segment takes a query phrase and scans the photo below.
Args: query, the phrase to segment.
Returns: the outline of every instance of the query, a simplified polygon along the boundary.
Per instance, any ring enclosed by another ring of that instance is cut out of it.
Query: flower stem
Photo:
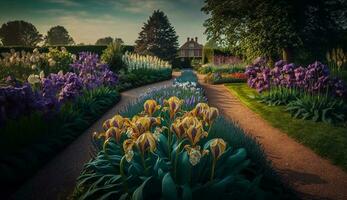
[[[145,175],[147,175],[147,169],[144,157],[144,153],[141,153],[141,158],[144,169]]]
[[[215,170],[216,160],[214,159],[213,158],[211,172],[210,181],[212,181],[214,177]]]
[[[127,157],[123,156],[120,162],[120,173],[123,180],[123,183],[125,191],[128,192],[128,187],[126,177],[124,171],[124,163],[126,159],[126,158]]]

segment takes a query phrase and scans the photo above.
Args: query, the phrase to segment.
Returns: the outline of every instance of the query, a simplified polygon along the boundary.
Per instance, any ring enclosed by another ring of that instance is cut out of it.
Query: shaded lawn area
[[[249,88],[245,83],[236,83],[232,84],[226,84],[227,88],[234,94],[247,106],[266,120],[273,126],[281,130],[297,141],[309,147],[318,154],[330,160],[335,164],[342,167],[347,172],[347,123],[336,125],[327,124],[322,122],[316,122],[292,118],[290,114],[285,111],[285,106],[268,106],[257,101],[254,97],[258,93],[253,89]]]

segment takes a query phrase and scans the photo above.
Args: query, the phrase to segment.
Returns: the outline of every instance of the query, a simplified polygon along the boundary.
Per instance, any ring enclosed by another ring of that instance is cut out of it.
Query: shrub
[[[216,72],[218,73],[210,73],[206,75],[204,81],[207,83],[217,84],[232,83],[241,83],[246,82],[246,76],[242,73],[237,72],[229,74],[222,73]]]
[[[125,64],[123,62],[122,58],[123,52],[122,45],[121,43],[113,42],[107,46],[107,47],[103,52],[103,53],[101,56],[101,60],[106,63],[107,63],[111,70],[115,72],[119,72],[121,70],[125,68]]]

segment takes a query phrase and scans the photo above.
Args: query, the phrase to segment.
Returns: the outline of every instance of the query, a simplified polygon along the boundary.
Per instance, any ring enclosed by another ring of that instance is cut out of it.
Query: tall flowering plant
[[[281,60],[275,63],[275,66],[272,70],[263,63],[261,64],[257,63],[250,66],[246,68],[246,74],[248,78],[247,82],[250,87],[257,89],[258,93],[267,90],[273,87],[278,87],[293,88],[308,92],[314,94],[319,94],[328,92],[334,95],[339,96],[343,96],[345,93],[345,89],[344,84],[341,80],[331,77],[329,71],[328,67],[317,61],[309,65],[305,68],[300,66],[298,67],[291,63],[287,63]]]
[[[109,69],[108,65],[100,62],[98,55],[93,53],[87,52],[81,52],[78,57],[78,58],[75,62],[71,64],[71,66],[74,72],[81,78],[83,83],[86,88],[91,89],[98,87],[102,85],[109,86],[114,86],[118,81],[118,76],[117,76]]]
[[[140,69],[171,69],[171,64],[170,66],[169,62],[163,60],[155,56],[145,55],[134,54],[126,52],[123,56],[122,59],[129,71]]]

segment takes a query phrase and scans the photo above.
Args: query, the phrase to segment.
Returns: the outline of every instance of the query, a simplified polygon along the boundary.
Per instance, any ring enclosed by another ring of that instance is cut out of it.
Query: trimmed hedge
[[[108,47],[105,45],[77,45],[73,46],[64,46],[67,50],[69,52],[75,54],[77,54],[84,51],[96,53],[100,55],[102,54],[103,50],[104,50]],[[52,46],[38,47],[33,47],[15,46],[7,46],[3,47],[0,47],[0,53],[10,52],[11,49],[14,49],[16,51],[21,51],[23,50],[27,52],[31,52],[36,48],[41,52],[48,52],[48,49],[51,47],[63,47],[61,46]],[[124,45],[123,48],[123,53],[127,51],[129,52],[133,52],[134,50],[134,46],[130,45]]]

